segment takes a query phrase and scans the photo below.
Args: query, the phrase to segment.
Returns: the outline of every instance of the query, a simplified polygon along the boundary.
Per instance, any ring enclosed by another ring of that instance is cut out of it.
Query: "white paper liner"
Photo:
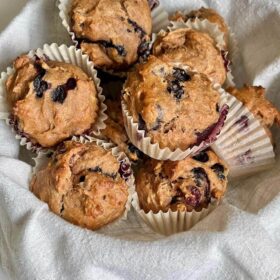
[[[120,151],[118,147],[116,147],[113,143],[97,139],[92,137],[87,136],[85,137],[73,137],[72,140],[77,142],[84,143],[93,142],[107,151],[111,151],[112,155],[117,158],[118,162],[125,162],[131,166],[131,162],[124,153]],[[108,230],[112,227],[118,226],[118,224],[127,219],[127,215],[131,208],[132,197],[135,192],[135,179],[131,168],[131,175],[127,178],[126,183],[128,187],[128,198],[125,206],[125,210],[122,216],[117,219],[109,224],[102,227],[102,230]],[[43,151],[39,152],[35,158],[32,158],[35,162],[30,179],[31,180],[36,173],[47,165],[50,159],[47,155],[54,152],[50,150],[48,151]]]
[[[227,118],[218,139],[211,147],[227,164],[229,168],[229,177],[239,177],[261,171],[271,167],[271,166],[275,161],[275,155],[272,143],[264,128],[259,121],[242,103],[233,96],[229,95],[227,102],[230,108]]]
[[[181,28],[189,28],[206,33],[207,33],[215,40],[217,48],[221,50],[224,50],[225,43],[224,38],[224,33],[221,32],[216,24],[209,22],[207,19],[201,20],[197,18],[194,20],[190,20],[190,18],[187,22],[179,21],[171,21],[168,28],[171,31]],[[233,62],[237,61],[238,49],[238,45],[234,35],[229,28],[228,50],[228,54],[229,60]],[[224,84],[225,87],[235,86],[234,79],[231,69],[227,73],[226,80]]]
[[[153,213],[151,210],[147,213],[143,210],[140,207],[137,193],[135,192],[132,198],[132,205],[138,214],[148,226],[158,233],[166,236],[188,230],[191,228],[210,213],[217,208],[220,203],[218,200],[214,200],[209,204],[207,208],[204,208],[200,211],[194,211],[190,212],[184,211],[173,211],[169,210],[168,212],[159,211],[158,213]]]
[[[184,151],[178,148],[174,151],[173,151],[167,147],[161,149],[158,143],[152,143],[151,137],[147,137],[144,130],[138,130],[138,123],[135,123],[133,119],[128,110],[126,102],[122,99],[122,110],[124,118],[124,123],[128,136],[130,140],[133,144],[135,146],[145,154],[155,159],[160,160],[169,160],[174,161],[181,160],[189,156],[197,154],[200,151],[210,146],[213,142],[210,143],[206,141],[202,141],[199,146],[194,146],[185,150]],[[222,109],[223,105],[227,105],[227,101],[229,94],[224,91],[218,84],[212,85],[220,94],[220,98],[219,107]]]
[[[169,23],[168,14],[163,7],[163,6],[160,1],[158,6],[152,10],[151,14],[152,18],[152,33],[155,33],[162,29],[166,28],[167,27]],[[58,0],[58,3],[59,15],[62,21],[63,26],[65,27],[71,38],[71,39],[76,47],[78,43],[78,42],[75,37],[75,33],[71,31],[69,13],[71,8],[71,4],[72,0]],[[126,77],[126,72],[109,70],[110,69],[101,69],[104,71],[109,73],[110,74],[115,75],[121,77]]]
[[[97,98],[99,102],[99,110],[97,119],[91,130],[97,134],[101,133],[99,132],[106,127],[105,122],[107,116],[105,113],[107,107],[104,103],[105,98],[102,93],[102,89],[100,86],[100,81],[97,76],[97,72],[94,68],[93,62],[89,61],[88,56],[84,54],[73,46],[69,47],[65,45],[60,45],[59,47],[56,43],[50,44],[52,45],[45,44],[42,49],[40,47],[36,50],[31,50],[28,54],[29,57],[33,58],[35,54],[42,58],[45,55],[51,60],[59,61],[69,63],[78,66],[86,73],[92,78],[96,86],[97,94]],[[15,69],[8,67],[6,71],[1,73],[0,86],[0,119],[5,119],[8,125],[12,125],[9,117],[11,110],[6,98],[6,90],[5,83],[8,77]],[[20,146],[26,146],[27,149],[37,152],[44,148],[37,144],[33,144],[30,140],[17,132],[13,129],[15,131],[15,135],[16,139],[20,140]]]

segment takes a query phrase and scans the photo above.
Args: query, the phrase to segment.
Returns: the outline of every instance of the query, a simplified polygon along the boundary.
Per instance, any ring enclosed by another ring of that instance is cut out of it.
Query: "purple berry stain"
[[[242,115],[235,123],[235,125],[238,125],[239,127],[239,131],[247,131],[249,126],[249,119],[246,115]]]
[[[217,138],[218,134],[219,135],[222,128],[226,119],[229,110],[229,106],[225,104],[226,105],[223,105],[221,109],[220,114],[218,121],[214,124],[210,126],[203,131],[198,133],[196,133],[197,137],[197,140],[196,145],[198,145],[202,143],[204,141],[208,143],[209,144],[213,143]]]

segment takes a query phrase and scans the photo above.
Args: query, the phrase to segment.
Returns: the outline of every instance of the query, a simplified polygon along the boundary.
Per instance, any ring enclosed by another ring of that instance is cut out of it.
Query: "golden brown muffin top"
[[[154,212],[162,211],[166,212],[170,209],[173,211],[185,211],[200,210],[205,207],[210,203],[212,198],[219,200],[223,197],[226,190],[228,169],[224,162],[211,150],[206,150],[192,158],[187,158],[180,161],[159,161],[150,159],[145,162],[136,176],[136,188],[141,208],[146,212],[151,210]]]
[[[152,24],[150,7],[147,0],[73,0],[70,14],[72,29],[80,43],[81,49],[88,54],[97,67],[109,69],[124,69],[137,61],[140,56],[145,56],[148,49],[148,43],[150,39]]]
[[[265,89],[260,86],[251,86],[245,85],[243,88],[239,89],[231,87],[226,90],[230,93],[243,103],[253,115],[259,119],[264,126],[271,127],[275,123],[280,125],[280,113],[278,109],[269,101],[265,97]]]
[[[6,84],[7,94],[7,98],[12,107],[11,113],[16,124],[16,129],[23,135],[30,139],[34,144],[38,144],[44,147],[52,147],[68,137],[81,134],[88,130],[95,123],[97,116],[98,104],[96,87],[92,79],[78,67],[67,63],[49,60],[35,57],[35,60],[24,55],[17,58],[14,63],[15,72],[8,77]]]
[[[91,229],[97,229],[115,220],[123,214],[128,197],[128,189],[126,184],[120,173],[123,167],[111,153],[93,143],[82,144],[74,141],[67,141],[62,144],[49,161],[48,165],[39,171],[33,177],[30,186],[31,191],[40,199],[48,204],[50,209],[58,215],[72,223]]]
[[[219,118],[219,114],[217,110],[220,96],[218,91],[213,88],[211,82],[205,75],[189,71],[182,65],[175,63],[167,63],[153,56],[144,64],[138,65],[134,72],[129,73],[125,86],[124,99],[127,105],[129,113],[133,118],[134,122],[138,122],[138,128],[145,131],[147,136],[151,137],[152,143],[159,143],[161,148],[168,147],[172,150],[179,148],[184,150],[193,145],[201,143],[200,136],[207,129],[217,122]]]
[[[215,42],[208,34],[187,28],[182,28],[168,32],[161,32],[158,36],[154,44],[152,54],[167,62],[176,62],[188,65],[193,69],[208,76],[210,78],[216,83],[223,84],[226,79],[226,70],[221,52],[216,46]]]
[[[175,21],[188,21],[189,19],[193,21],[197,18],[201,20],[205,20],[205,19],[214,24],[216,24],[221,32],[224,33],[225,46],[227,49],[228,43],[228,27],[223,17],[216,11],[214,9],[201,7],[200,9],[196,10],[194,10],[186,14],[181,13],[183,12],[178,11],[173,14],[170,18],[170,20]]]

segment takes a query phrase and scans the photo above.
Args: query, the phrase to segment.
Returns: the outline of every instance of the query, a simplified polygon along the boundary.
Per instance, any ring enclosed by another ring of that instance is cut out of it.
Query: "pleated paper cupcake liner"
[[[230,107],[226,122],[216,142],[210,147],[228,164],[229,170],[229,177],[238,177],[254,173],[271,167],[271,166],[275,161],[275,155],[272,143],[265,129],[257,118],[239,101],[235,97],[231,96],[227,103]]]
[[[189,230],[196,224],[218,207],[221,201],[214,200],[209,204],[207,208],[204,208],[200,211],[196,211],[194,210],[190,212],[184,211],[173,211],[169,210],[168,212],[159,211],[158,213],[153,213],[151,210],[147,213],[142,209],[140,207],[137,193],[135,192],[132,198],[132,205],[133,207],[146,224],[156,232],[166,236],[177,233]]]
[[[126,172],[130,172],[130,175],[125,178],[126,183],[128,187],[128,197],[127,201],[123,215],[116,220],[102,228],[103,231],[106,227],[106,230],[113,226],[116,226],[122,221],[127,219],[127,215],[131,208],[131,204],[132,198],[135,192],[135,181],[130,161],[124,153],[120,151],[118,147],[116,147],[113,143],[101,140],[88,136],[84,137],[73,137],[72,140],[77,142],[84,143],[94,142],[99,146],[103,148],[107,151],[111,151],[112,155],[121,163],[125,163],[130,166],[129,170]],[[36,173],[45,167],[48,163],[54,151],[49,150],[47,151],[43,151],[39,152],[37,156],[34,158],[35,164],[30,180]]]
[[[169,23],[168,14],[163,7],[163,6],[160,1],[158,5],[154,7],[151,12],[152,20],[152,33],[155,33],[162,29],[166,28],[167,27]],[[65,27],[71,38],[71,39],[76,47],[78,46],[78,42],[76,39],[75,33],[71,30],[69,13],[71,8],[71,4],[72,0],[58,0],[58,3],[59,15],[62,21],[63,26]],[[107,69],[103,69],[101,70],[110,74],[123,78],[126,77],[126,72],[122,71],[115,71]],[[150,45],[150,47],[152,43],[151,41]],[[130,71],[130,69],[127,70]]]
[[[175,30],[181,28],[189,28],[206,33],[207,33],[215,40],[217,48],[220,49],[223,54],[223,58],[226,60],[227,59],[231,62],[237,61],[238,51],[238,46],[237,42],[233,33],[229,29],[228,50],[227,52],[224,48],[225,44],[224,37],[224,33],[221,32],[216,24],[214,24],[205,19],[206,20],[201,20],[197,18],[194,20],[188,20],[187,22],[177,21],[171,21],[168,28],[170,31]],[[224,85],[226,87],[235,86],[234,79],[230,66],[228,66],[227,76]]]
[[[122,99],[122,109],[124,118],[124,122],[127,134],[130,140],[133,144],[135,146],[145,154],[155,159],[160,160],[170,160],[174,161],[181,160],[189,156],[195,155],[215,142],[220,133],[221,128],[226,118],[228,111],[227,101],[230,95],[223,90],[218,84],[212,86],[220,93],[220,98],[219,107],[221,108],[220,113],[220,119],[219,121],[221,124],[219,128],[215,133],[209,140],[203,141],[199,144],[185,150],[177,149],[173,151],[169,147],[161,148],[158,143],[152,143],[151,137],[145,136],[145,131],[137,129],[139,128],[138,123],[134,122],[133,118],[130,114],[128,110],[126,102]]]
[[[87,74],[92,78],[96,86],[97,92],[97,97],[99,104],[99,110],[97,119],[91,130],[98,135],[102,129],[106,128],[105,121],[108,118],[105,112],[107,108],[104,102],[105,98],[102,93],[102,89],[100,86],[100,81],[97,76],[97,72],[94,68],[93,63],[89,60],[88,56],[84,54],[73,46],[69,47],[65,45],[61,45],[59,46],[55,43],[50,45],[46,44],[41,48],[36,49],[38,50],[31,50],[27,55],[32,58],[36,55],[40,57],[46,57],[51,60],[64,62],[72,64],[78,66]],[[11,116],[11,110],[10,106],[7,101],[6,94],[7,94],[6,90],[5,83],[9,75],[14,72],[14,68],[8,67],[6,71],[1,73],[0,86],[0,119],[5,119],[8,125],[14,130],[16,139],[20,140],[20,146],[26,146],[27,149],[36,152],[38,152],[43,149],[39,144],[33,144],[26,134],[18,129],[16,122]]]

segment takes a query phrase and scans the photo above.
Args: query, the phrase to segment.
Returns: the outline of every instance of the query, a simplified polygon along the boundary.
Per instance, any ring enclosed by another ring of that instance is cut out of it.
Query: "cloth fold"
[[[276,164],[272,169],[241,180],[230,182],[227,197],[223,204],[189,231],[168,237],[160,236],[152,231],[131,211],[127,221],[118,228],[110,230],[106,229],[95,232],[80,228],[66,222],[49,211],[47,205],[37,199],[28,189],[28,180],[31,174],[31,157],[19,150],[19,143],[4,122],[0,122],[0,266],[8,279],[26,280],[33,279],[47,280],[96,279],[183,279],[280,279],[280,234],[280,166],[279,153],[280,135],[279,130],[274,133],[275,142],[278,143]],[[197,8],[203,5],[217,9],[226,19],[237,38],[240,48],[240,60],[234,66],[234,74],[239,87],[245,82],[266,85],[269,97],[280,108],[280,79],[279,48],[280,4],[279,0],[256,0],[252,1],[242,0],[235,1],[201,0],[161,0],[169,13],[178,9],[188,9]],[[68,36],[60,21],[55,0],[23,0],[16,4],[8,0],[1,0],[0,9],[0,71],[4,71],[14,58],[21,53],[41,46],[45,43],[70,43]],[[0,271],[0,279],[4,279]]]

